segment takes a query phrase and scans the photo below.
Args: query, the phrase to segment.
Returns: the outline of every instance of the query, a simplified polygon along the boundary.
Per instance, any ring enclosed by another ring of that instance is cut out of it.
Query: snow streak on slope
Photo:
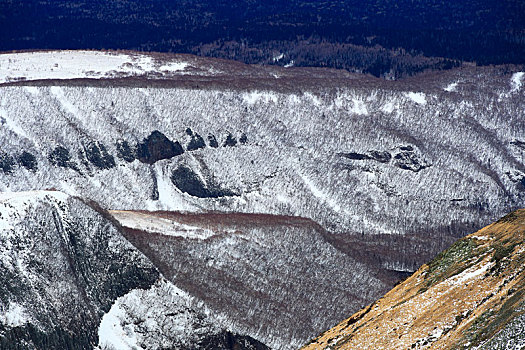
[[[162,217],[162,214],[158,214],[143,212],[111,211],[111,213],[123,226],[152,233],[159,233],[165,235],[194,239],[205,239],[217,234],[210,230],[194,226],[186,225],[169,216]]]

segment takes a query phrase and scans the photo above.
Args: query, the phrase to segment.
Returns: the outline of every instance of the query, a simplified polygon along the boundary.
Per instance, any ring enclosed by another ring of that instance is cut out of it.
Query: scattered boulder
[[[137,156],[140,161],[147,164],[153,164],[159,160],[168,159],[185,153],[179,142],[170,140],[163,134],[155,129],[145,140],[137,146]]]
[[[101,142],[96,141],[94,142],[90,142],[84,145],[84,149],[87,160],[95,166],[100,169],[109,169],[115,167],[115,161],[113,156],[108,153],[105,147]]]
[[[116,144],[117,154],[117,156],[127,162],[133,162],[137,157],[137,153],[136,149],[133,149],[126,140],[118,140]]]
[[[79,170],[75,162],[72,161],[70,153],[68,149],[62,146],[58,146],[48,155],[48,159],[52,165],[66,168],[70,168],[78,171]]]
[[[171,178],[172,183],[181,191],[195,197],[202,198],[217,198],[230,196],[234,196],[238,195],[229,190],[221,189],[217,185],[211,184],[206,184],[187,166],[182,165],[172,171]]]
[[[215,136],[211,134],[209,134],[207,138],[208,138],[208,142],[209,146],[213,148],[217,148],[219,145],[217,140]]]
[[[6,153],[0,152],[0,168],[3,172],[8,174],[12,172],[15,164],[13,157],[12,157]]]
[[[29,170],[36,171],[38,168],[36,157],[32,154],[26,151],[23,151],[18,157],[18,163],[22,166]]]

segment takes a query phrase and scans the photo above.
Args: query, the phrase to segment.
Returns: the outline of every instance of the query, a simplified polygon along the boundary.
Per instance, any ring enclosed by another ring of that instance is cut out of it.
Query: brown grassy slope
[[[473,347],[490,338],[515,317],[525,312],[525,209],[511,213],[498,221],[460,240],[429,263],[425,265],[379,300],[324,333],[307,345],[304,349],[446,349]]]

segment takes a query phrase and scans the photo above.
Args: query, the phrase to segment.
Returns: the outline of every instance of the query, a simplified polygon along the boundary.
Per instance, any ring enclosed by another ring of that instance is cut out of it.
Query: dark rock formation
[[[211,134],[209,134],[207,138],[208,138],[208,140],[209,146],[213,148],[217,148],[219,145],[217,140],[215,136]]]
[[[225,140],[223,144],[223,147],[232,147],[236,145],[237,145],[237,139],[230,133],[228,133]]]
[[[14,160],[11,156],[6,153],[0,152],[0,169],[5,173],[11,173],[15,164]]]
[[[380,151],[372,150],[374,151],[369,151],[369,156],[373,159],[379,162],[384,163],[388,163],[392,159],[392,155],[387,151]]]
[[[185,153],[179,142],[174,142],[170,140],[163,134],[155,129],[146,139],[138,145],[137,154],[139,161],[149,164],[153,164],[159,160],[168,159]]]
[[[171,178],[172,183],[181,191],[193,196],[201,198],[217,198],[231,196],[235,196],[236,194],[229,190],[222,189],[218,186],[213,184],[204,184],[201,180],[191,169],[182,165],[172,171]]]
[[[371,159],[371,157],[365,154],[358,153],[354,152],[349,152],[351,153],[341,153],[341,156],[353,160],[364,160]]]
[[[186,148],[187,151],[192,151],[197,150],[203,148],[207,147],[206,146],[204,139],[197,133],[193,133],[190,128],[186,130],[187,134],[188,130],[192,133],[187,135],[191,136],[192,137]]]
[[[132,162],[137,158],[136,149],[133,149],[126,140],[120,140],[116,142],[117,155],[118,157],[126,161],[127,162]]]
[[[108,153],[105,147],[102,143],[96,141],[94,142],[90,142],[84,145],[84,149],[86,156],[87,160],[95,166],[100,169],[109,169],[115,167],[115,161],[113,156]]]
[[[242,144],[247,144],[248,140],[248,139],[245,133],[242,133],[240,137],[239,138],[239,142]]]
[[[398,167],[404,170],[410,170],[408,171],[418,172],[430,166],[426,161],[420,160],[417,154],[413,152],[409,151],[404,151],[397,153],[394,157],[394,164]],[[404,147],[400,148],[401,149]]]
[[[521,149],[525,150],[525,142],[520,140],[516,140],[518,139],[515,140],[510,142],[510,144],[515,146]]]
[[[66,168],[70,168],[79,171],[78,167],[75,162],[71,158],[71,156],[68,149],[62,146],[58,146],[48,155],[48,159],[52,165]]]
[[[26,151],[23,151],[18,157],[18,163],[22,166],[29,170],[37,171],[38,167],[36,157],[32,154]]]

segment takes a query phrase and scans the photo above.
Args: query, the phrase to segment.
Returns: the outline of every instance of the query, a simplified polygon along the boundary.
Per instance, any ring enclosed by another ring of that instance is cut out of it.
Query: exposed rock
[[[190,135],[191,139],[186,148],[187,151],[192,151],[197,150],[203,148],[207,147],[206,146],[204,139],[197,133],[193,133]]]
[[[138,145],[137,153],[139,161],[149,164],[153,164],[158,161],[164,159],[169,159],[175,156],[182,155],[184,151],[180,143],[176,141],[174,142],[170,140],[163,134],[155,129],[146,139]]]
[[[368,152],[370,157],[379,162],[384,163],[388,163],[392,159],[392,155],[387,151],[378,151],[374,150]]]
[[[239,138],[239,143],[242,144],[247,144],[248,140],[247,135],[245,133],[241,133],[240,137]]]
[[[237,145],[237,139],[230,133],[228,133],[225,140],[223,144],[223,147],[232,147],[236,145]]]
[[[425,160],[420,160],[417,154],[412,151],[406,150],[398,153],[394,155],[394,165],[404,170],[409,170],[414,172],[418,172],[430,166]],[[400,147],[400,149],[405,149],[409,148],[412,149],[411,145],[406,147]]]
[[[217,148],[219,145],[217,140],[215,136],[211,134],[207,135],[209,146],[213,148]]]
[[[371,159],[371,157],[365,154],[353,152],[349,152],[351,153],[341,153],[341,156],[353,160],[364,160]]]
[[[510,142],[510,144],[515,146],[521,149],[525,150],[525,142],[517,139],[514,139],[516,140]]]
[[[27,151],[23,151],[18,157],[18,163],[27,169],[30,170],[36,171],[38,168],[38,164],[35,156]]]
[[[90,142],[84,145],[84,149],[86,156],[87,160],[100,169],[109,169],[115,167],[114,157],[108,153],[105,147],[102,143],[96,141],[94,142]]]
[[[374,160],[383,163],[389,163],[392,157],[391,154],[387,151],[383,151],[371,150],[373,151],[368,151],[366,154],[364,153],[351,152],[347,153],[340,153],[339,155],[351,160]]]
[[[117,155],[118,157],[126,161],[127,162],[132,162],[137,158],[136,149],[133,149],[126,140],[120,140],[116,142]]]

